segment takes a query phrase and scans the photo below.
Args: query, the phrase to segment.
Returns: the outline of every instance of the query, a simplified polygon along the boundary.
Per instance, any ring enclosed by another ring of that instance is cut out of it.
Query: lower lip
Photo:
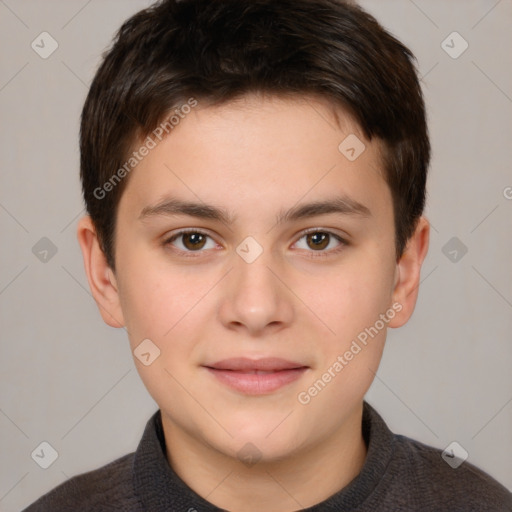
[[[217,379],[233,389],[249,395],[258,395],[267,394],[277,390],[288,384],[295,381],[301,377],[308,368],[304,367],[295,369],[277,371],[273,373],[257,374],[244,373],[236,371],[224,370],[219,370],[211,368],[207,368]]]

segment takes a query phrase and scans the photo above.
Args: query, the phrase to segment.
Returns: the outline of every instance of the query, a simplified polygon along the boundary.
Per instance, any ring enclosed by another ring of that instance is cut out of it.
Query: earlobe
[[[389,327],[399,327],[405,324],[411,316],[414,310],[417,299],[419,288],[421,267],[428,251],[429,242],[430,226],[428,221],[423,215],[419,219],[414,233],[409,240],[402,256],[397,264],[397,270],[393,295],[393,303],[401,304],[401,311],[388,323]]]
[[[95,228],[91,218],[87,216],[80,219],[77,229],[77,236],[82,252],[85,270],[91,292],[97,304],[103,320],[109,325],[116,328],[124,326],[124,320],[120,303],[117,283],[114,272],[108,265],[106,258],[101,248]]]

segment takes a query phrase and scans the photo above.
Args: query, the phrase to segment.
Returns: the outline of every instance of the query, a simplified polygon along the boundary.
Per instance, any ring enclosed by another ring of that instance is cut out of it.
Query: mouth
[[[256,360],[252,360],[247,358],[231,358],[207,365],[203,365],[217,380],[231,388],[244,394],[253,395],[269,394],[299,379],[310,367],[299,363],[278,358],[265,358]]]

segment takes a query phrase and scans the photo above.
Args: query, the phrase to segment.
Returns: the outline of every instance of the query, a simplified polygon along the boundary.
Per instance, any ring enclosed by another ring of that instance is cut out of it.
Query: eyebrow
[[[368,207],[347,196],[340,196],[298,205],[286,211],[281,210],[276,218],[276,225],[316,216],[335,213],[345,215],[353,215],[363,217],[371,217],[372,213]],[[168,216],[185,215],[197,218],[215,220],[228,225],[234,224],[237,217],[223,208],[208,204],[185,201],[175,198],[167,198],[155,205],[144,207],[139,216],[141,221],[154,216]]]

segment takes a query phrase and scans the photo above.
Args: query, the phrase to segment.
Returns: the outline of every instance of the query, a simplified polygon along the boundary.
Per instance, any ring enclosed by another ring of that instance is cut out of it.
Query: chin
[[[260,422],[255,418],[255,424],[237,428],[234,424],[230,430],[234,437],[230,441],[231,447],[235,449],[237,459],[244,455],[244,450],[249,452],[253,451],[263,460],[270,462],[279,460],[288,456],[297,450],[299,444],[301,444],[301,437],[297,431],[292,425],[288,425],[286,429],[282,423],[280,426],[281,418],[277,421],[269,422]]]

